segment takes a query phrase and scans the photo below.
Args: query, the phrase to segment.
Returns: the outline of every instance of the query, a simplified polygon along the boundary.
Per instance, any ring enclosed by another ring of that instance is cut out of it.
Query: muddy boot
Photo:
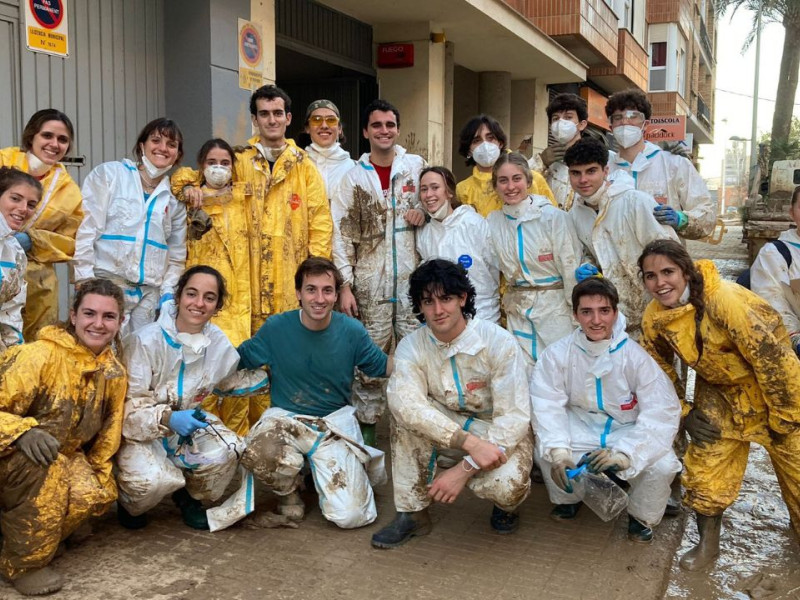
[[[389,549],[399,547],[408,541],[411,537],[425,535],[429,534],[432,528],[431,521],[427,509],[415,512],[398,512],[394,520],[388,525],[372,536],[371,544],[374,548]]]
[[[120,525],[127,529],[135,530],[144,528],[148,522],[147,514],[145,513],[135,516],[131,514],[118,502],[117,505],[117,519]]]
[[[63,587],[64,581],[62,576],[51,567],[46,566],[39,569],[29,571],[12,582],[15,589],[21,594],[27,596],[36,596],[50,594],[58,591]]]
[[[360,428],[363,439],[366,446],[376,447],[376,424],[371,424],[359,423]]]
[[[631,515],[628,515],[629,520],[628,529],[628,539],[631,541],[644,544],[651,543],[653,539],[653,533],[652,529]]]
[[[82,523],[67,537],[65,541],[68,548],[74,548],[84,543],[94,534],[91,522],[87,520]]]
[[[172,494],[172,499],[175,504],[181,511],[183,522],[191,528],[201,530],[208,530],[209,526],[205,509],[203,507],[201,502],[191,497],[186,489],[182,488]]]
[[[574,519],[577,515],[582,503],[582,502],[571,504],[558,504],[550,511],[550,518],[556,521],[562,521]]]
[[[664,514],[665,517],[674,517],[679,516],[682,512],[680,476],[676,476],[671,485],[671,490],[670,497],[668,498]]]
[[[511,534],[518,530],[519,526],[519,516],[517,513],[505,511],[495,505],[493,508],[490,520],[490,526],[492,527],[493,531],[499,534]]]
[[[723,515],[707,516],[696,513],[697,526],[700,538],[698,545],[691,549],[681,557],[679,564],[684,570],[693,571],[701,570],[713,562],[719,556],[719,544],[722,516]]]
[[[303,520],[305,511],[305,506],[298,492],[296,490],[285,496],[279,496],[278,501],[277,513],[293,521],[298,522]]]

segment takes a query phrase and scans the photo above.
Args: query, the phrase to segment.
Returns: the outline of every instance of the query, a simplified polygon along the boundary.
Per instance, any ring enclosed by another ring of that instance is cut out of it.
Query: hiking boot
[[[127,511],[122,504],[118,502],[117,505],[117,519],[119,524],[125,528],[131,530],[143,529],[148,523],[147,513],[134,516]]]
[[[700,540],[696,546],[684,554],[679,561],[681,568],[690,571],[695,571],[703,569],[712,563],[719,556],[719,542],[721,527],[722,515],[711,516],[707,516],[696,513],[697,528],[700,536]]]
[[[551,518],[557,521],[563,521],[575,518],[582,504],[582,502],[571,504],[559,504],[554,507],[550,513]]]
[[[63,586],[64,582],[63,577],[49,565],[41,568],[28,571],[23,575],[12,581],[14,588],[21,594],[27,596],[36,596],[49,594],[59,591]]]
[[[514,533],[519,527],[519,515],[513,512],[507,512],[494,505],[490,519],[490,525],[495,532],[502,535]]]
[[[388,525],[372,536],[371,542],[373,547],[377,548],[388,549],[399,547],[408,541],[411,537],[425,535],[430,533],[432,526],[427,509],[415,512],[397,512],[395,519]]]
[[[634,542],[641,543],[648,543],[652,542],[653,536],[652,528],[648,527],[629,514],[628,535],[628,539]]]
[[[278,505],[276,511],[279,515],[283,515],[288,519],[297,522],[302,521],[304,517],[305,507],[303,502],[298,492],[294,491],[287,495],[278,497]]]
[[[175,504],[181,511],[183,522],[191,528],[201,530],[208,530],[209,526],[205,510],[200,501],[192,498],[186,489],[182,488],[172,494],[172,499]]]

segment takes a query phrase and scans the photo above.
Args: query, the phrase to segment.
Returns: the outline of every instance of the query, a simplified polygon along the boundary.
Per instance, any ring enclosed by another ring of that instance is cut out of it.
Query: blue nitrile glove
[[[584,280],[596,275],[600,272],[597,267],[589,263],[584,263],[578,267],[575,271],[575,277],[578,283],[582,282]]]
[[[681,211],[677,211],[670,206],[666,205],[659,205],[653,209],[653,213],[657,221],[661,224],[670,226],[677,230],[683,229],[688,223],[688,217]]]
[[[209,424],[197,418],[197,413],[202,416],[205,417],[201,410],[186,410],[176,411],[171,414],[169,421],[169,427],[181,436],[187,437],[192,435],[197,429],[206,428]]]
[[[32,246],[32,241],[28,233],[22,232],[17,232],[13,234],[15,238],[21,246],[26,253],[31,250]]]

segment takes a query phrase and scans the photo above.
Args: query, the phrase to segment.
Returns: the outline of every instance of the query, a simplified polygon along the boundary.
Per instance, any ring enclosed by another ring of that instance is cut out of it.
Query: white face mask
[[[210,165],[203,170],[205,180],[208,186],[217,189],[224,187],[231,179],[231,168],[223,165]]]
[[[261,143],[256,143],[257,148],[265,159],[269,162],[275,163],[278,158],[283,152],[286,149],[287,145],[284,145],[279,148],[275,148],[263,146]]]
[[[165,166],[167,167],[160,168],[156,167],[146,156],[144,153],[144,149],[142,146],[142,150],[141,163],[145,170],[147,176],[152,180],[158,179],[166,173],[172,168],[172,164]]]
[[[585,204],[595,209],[599,208],[600,201],[604,194],[607,186],[604,182],[598,189],[597,191],[588,197],[581,196]]]
[[[183,345],[183,355],[185,362],[192,363],[204,356],[205,349],[211,344],[211,339],[202,332],[193,334],[186,332],[178,332],[176,336],[177,340]]]
[[[432,219],[439,221],[443,221],[448,215],[449,210],[449,204],[447,201],[442,203],[442,205],[434,212],[428,212]]]
[[[493,143],[484,141],[472,151],[472,157],[477,164],[485,168],[492,167],[500,156],[500,147]]]
[[[573,139],[576,135],[578,131],[577,125],[572,121],[564,119],[559,119],[551,124],[550,129],[551,133],[559,144],[565,144]]]
[[[632,126],[634,125],[621,125],[613,129],[613,135],[618,144],[624,149],[630,148],[638,143],[642,139],[643,133],[642,127]]]
[[[26,156],[28,164],[28,173],[35,177],[40,177],[50,170],[51,166],[42,161],[34,154],[27,151]]]

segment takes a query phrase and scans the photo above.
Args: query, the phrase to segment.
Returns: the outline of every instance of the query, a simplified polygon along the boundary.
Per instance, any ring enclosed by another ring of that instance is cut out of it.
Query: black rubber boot
[[[679,561],[681,568],[690,571],[696,571],[704,568],[713,563],[719,554],[719,543],[722,519],[722,515],[711,516],[707,516],[696,513],[697,528],[700,536],[699,543],[693,548],[684,554]]]
[[[518,530],[519,526],[519,515],[513,512],[507,512],[494,505],[490,519],[490,524],[493,530],[499,534],[511,534]]]
[[[144,528],[148,523],[147,513],[144,513],[136,516],[132,515],[118,502],[117,505],[117,518],[120,525],[129,530],[135,530]]]
[[[208,530],[209,526],[205,510],[202,505],[201,502],[191,497],[186,489],[182,488],[172,494],[172,499],[181,512],[183,522],[191,528],[201,530]]]
[[[374,548],[389,549],[399,547],[408,541],[411,537],[425,535],[429,534],[432,528],[431,521],[427,509],[416,512],[398,512],[394,520],[388,525],[372,536],[371,544]]]
[[[582,504],[582,502],[571,504],[559,504],[554,507],[550,513],[551,518],[557,521],[569,520],[575,518]]]
[[[651,528],[642,523],[633,516],[629,515],[628,534],[628,539],[638,543],[651,543],[653,538],[653,532]]]

